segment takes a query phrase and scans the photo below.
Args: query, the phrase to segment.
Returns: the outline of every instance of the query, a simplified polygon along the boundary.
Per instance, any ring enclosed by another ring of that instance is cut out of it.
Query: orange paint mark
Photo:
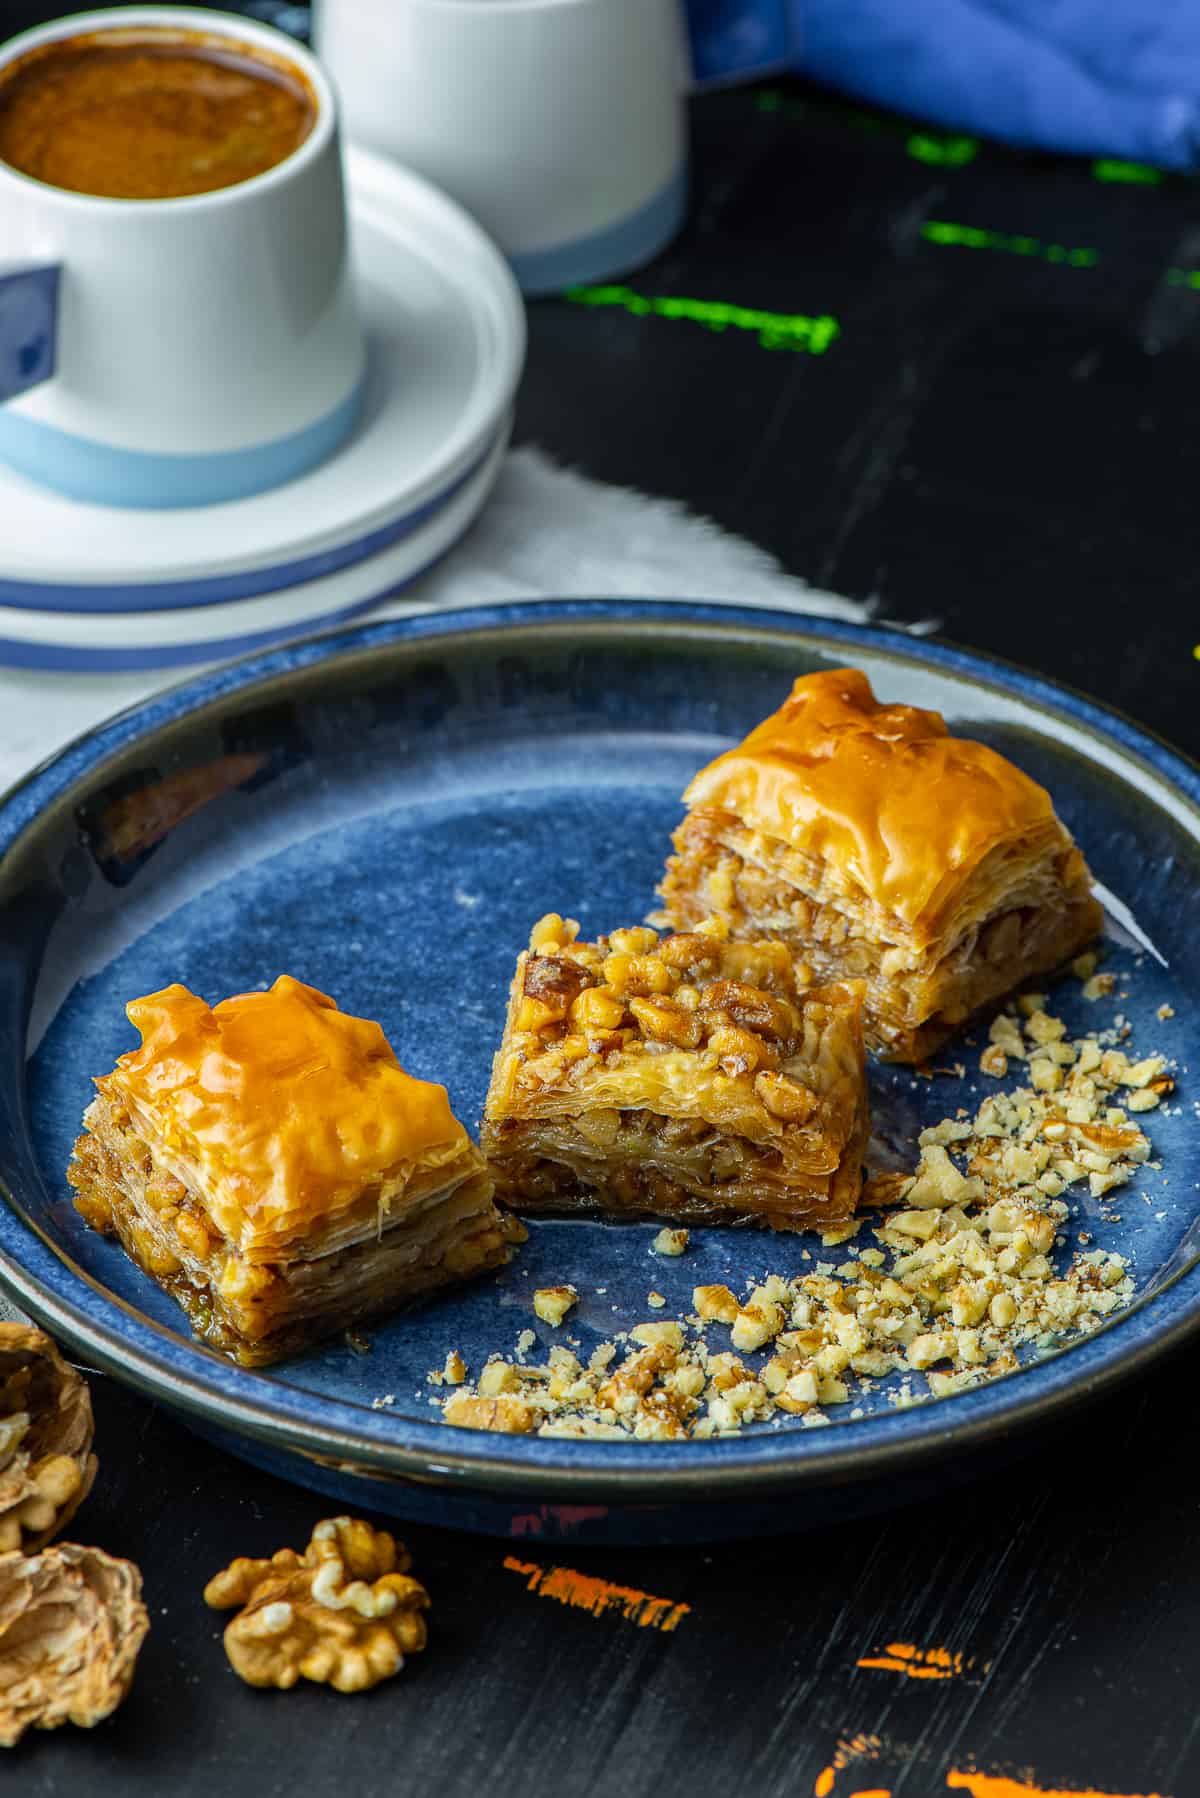
[[[973,1771],[951,1770],[946,1777],[947,1789],[967,1791],[973,1798],[1165,1798],[1164,1794],[1121,1794],[1101,1792],[1093,1788],[1055,1789],[1044,1788],[1006,1777],[989,1775]]]
[[[877,1758],[882,1745],[878,1737],[859,1733],[851,1738],[840,1740],[833,1761],[835,1769],[843,1769],[848,1766],[851,1760],[867,1758],[872,1759]]]
[[[581,1608],[598,1617],[615,1610],[639,1627],[650,1627],[665,1633],[673,1631],[692,1607],[652,1596],[635,1588],[629,1588],[558,1566],[545,1567],[506,1555],[503,1566],[525,1577],[529,1591],[574,1608]]]
[[[940,1647],[922,1649],[913,1644],[903,1643],[889,1643],[881,1655],[860,1658],[857,1663],[859,1668],[892,1671],[913,1679],[947,1679],[962,1676],[967,1669],[962,1656]]]
[[[831,1763],[818,1774],[814,1787],[814,1798],[828,1798],[833,1789],[837,1772],[843,1770],[854,1760],[877,1758],[881,1747],[880,1738],[858,1733],[854,1737],[840,1740]],[[847,1794],[847,1798],[891,1798],[890,1790],[883,1788]]]

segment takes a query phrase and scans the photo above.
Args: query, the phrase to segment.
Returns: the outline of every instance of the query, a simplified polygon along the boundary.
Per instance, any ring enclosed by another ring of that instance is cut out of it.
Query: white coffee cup
[[[685,41],[679,0],[317,0],[316,47],[339,88],[347,134],[399,159],[442,186],[470,210],[506,253],[525,293],[543,293],[628,272],[656,254],[678,230],[686,207]]]
[[[311,133],[285,160],[236,185],[178,198],[125,200],[59,189],[0,163],[0,403],[0,458],[30,477],[84,501],[161,508],[227,501],[279,485],[328,457],[354,425],[363,385],[366,352],[351,277],[336,103],[319,62],[281,33],[235,15],[191,8],[131,6],[69,16],[20,35],[0,49],[0,70],[39,44],[88,34],[160,28],[290,61],[317,100]]]

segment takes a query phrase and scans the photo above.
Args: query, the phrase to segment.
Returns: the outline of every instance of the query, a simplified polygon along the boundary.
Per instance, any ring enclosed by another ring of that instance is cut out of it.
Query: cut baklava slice
[[[680,930],[714,914],[736,939],[777,939],[819,979],[865,980],[867,1043],[890,1060],[922,1062],[976,1009],[1067,960],[1098,932],[1102,919],[1085,862],[1042,787],[988,746],[951,735],[939,713],[876,700],[865,674],[846,668],[800,677],[786,703],[736,747],[697,773],[683,797],[689,813],[676,832],[661,891],[665,921]]]
[[[552,914],[535,926],[529,951],[519,956],[502,1043],[495,1059],[481,1138],[501,1202],[519,1211],[650,1215],[674,1221],[756,1223],[784,1230],[833,1225],[850,1216],[857,1202],[868,1122],[859,985],[852,983],[805,987],[798,983],[791,956],[782,944],[727,943],[709,928],[662,938],[644,926],[581,944],[575,923]]]
[[[143,1042],[100,1079],[68,1172],[80,1213],[93,1228],[118,1235],[131,1258],[184,1306],[198,1337],[247,1365],[266,1363],[446,1284],[494,1267],[507,1259],[506,1234],[484,1161],[451,1111],[445,1088],[405,1074],[378,1024],[347,1015],[317,990],[284,975],[269,989],[228,999],[212,1007],[179,984],[129,1004],[127,1011]]]

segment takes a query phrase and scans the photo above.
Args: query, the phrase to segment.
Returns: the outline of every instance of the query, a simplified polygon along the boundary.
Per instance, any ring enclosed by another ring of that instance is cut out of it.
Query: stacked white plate
[[[403,588],[439,558],[467,529],[487,497],[503,457],[526,344],[522,301],[504,258],[464,212],[426,181],[356,146],[347,151],[347,178],[356,272],[369,343],[369,374],[363,415],[351,438],[328,462],[280,488],[237,502],[168,512],[83,505],[34,485],[0,465],[0,663],[56,669],[117,669],[204,661],[229,656],[348,617]]]

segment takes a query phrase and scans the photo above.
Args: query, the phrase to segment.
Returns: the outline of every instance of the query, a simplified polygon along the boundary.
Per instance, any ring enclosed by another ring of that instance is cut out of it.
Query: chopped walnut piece
[[[1165,1059],[1159,1055],[1152,1055],[1137,1063],[1127,1066],[1121,1076],[1121,1084],[1129,1088],[1140,1089],[1146,1088],[1161,1075],[1165,1065]]]
[[[818,1104],[817,1097],[808,1087],[784,1074],[766,1071],[755,1075],[755,1091],[768,1111],[785,1122],[803,1123],[811,1116]]]
[[[866,1180],[862,1189],[861,1204],[867,1208],[886,1208],[902,1203],[912,1182],[912,1176],[894,1172],[886,1172],[873,1175]]]
[[[268,1560],[237,1559],[208,1583],[203,1596],[212,1609],[240,1608],[224,1632],[225,1649],[233,1669],[248,1685],[289,1689],[302,1677],[346,1693],[368,1689],[402,1669],[405,1654],[424,1649],[427,1630],[422,1612],[430,1605],[424,1586],[407,1574],[412,1561],[402,1543],[361,1521],[344,1516],[319,1522],[303,1555],[284,1548]]]
[[[665,1343],[677,1351],[682,1349],[684,1341],[683,1325],[675,1321],[647,1322],[636,1326],[630,1333],[631,1339],[643,1346]]]
[[[1154,1151],[1135,1114],[1152,1110],[1175,1086],[1162,1055],[1135,1056],[1126,1026],[1070,1040],[1042,994],[1029,994],[993,1020],[983,1066],[1024,1072],[1026,1085],[986,1091],[972,1116],[964,1106],[919,1133],[920,1160],[912,1172],[876,1174],[862,1197],[879,1212],[825,1230],[821,1243],[831,1246],[865,1222],[879,1244],[837,1263],[802,1256],[812,1269],[787,1278],[770,1274],[745,1287],[695,1286],[688,1319],[641,1323],[594,1351],[586,1366],[565,1348],[554,1347],[544,1367],[493,1362],[484,1368],[475,1393],[456,1395],[441,1406],[446,1422],[533,1429],[546,1436],[623,1440],[713,1439],[790,1414],[806,1429],[834,1421],[825,1408],[849,1404],[875,1381],[900,1376],[881,1396],[899,1407],[942,1398],[1016,1371],[1023,1358],[1097,1329],[1134,1296],[1130,1270],[1122,1256],[1091,1248],[1092,1235],[1081,1230],[1074,1251],[1068,1245],[1069,1189],[1082,1186],[1100,1199],[1134,1179]],[[715,1028],[709,1040],[735,1053],[740,1024]],[[648,945],[631,939],[614,951],[628,957],[645,955]],[[726,1326],[728,1349],[714,1346],[714,1325]],[[500,1406],[513,1406],[521,1423],[495,1417]],[[740,1004],[745,996],[733,982],[725,994]]]
[[[459,1393],[448,1400],[443,1410],[443,1418],[446,1423],[460,1427],[487,1430],[497,1433],[516,1434],[529,1433],[536,1425],[536,1414],[522,1399],[504,1395],[492,1398]]]
[[[739,1308],[736,1297],[728,1287],[723,1285],[709,1285],[693,1288],[693,1304],[698,1315],[705,1320],[714,1320],[731,1324],[735,1321]]]
[[[34,1553],[62,1531],[89,1492],[98,1468],[92,1450],[93,1421],[89,1389],[83,1379],[64,1361],[50,1338],[36,1328],[8,1322],[0,1324],[0,1552],[19,1550]]]
[[[569,1284],[535,1290],[533,1297],[533,1305],[536,1315],[553,1327],[558,1327],[566,1315],[578,1302],[578,1291]]]
[[[476,1386],[481,1397],[489,1398],[518,1391],[521,1383],[518,1369],[514,1364],[501,1360],[492,1360],[484,1367]]]
[[[1024,1059],[1026,1054],[1025,1046],[1018,1023],[1010,1014],[1001,1013],[993,1019],[989,1028],[989,1042],[996,1047],[1009,1059]]]
[[[532,929],[530,939],[530,948],[539,953],[550,953],[573,942],[577,938],[580,926],[577,921],[569,919],[564,920],[559,914],[551,913],[543,916]]]
[[[654,1253],[661,1256],[674,1257],[681,1256],[686,1250],[689,1240],[689,1230],[682,1228],[663,1228],[656,1235],[651,1246]]]
[[[141,1599],[141,1575],[133,1564],[72,1543],[59,1543],[30,1556],[12,1552],[0,1555],[0,1746],[13,1746],[28,1728],[53,1729],[69,1722],[88,1729],[111,1714],[126,1696],[150,1621]]]

